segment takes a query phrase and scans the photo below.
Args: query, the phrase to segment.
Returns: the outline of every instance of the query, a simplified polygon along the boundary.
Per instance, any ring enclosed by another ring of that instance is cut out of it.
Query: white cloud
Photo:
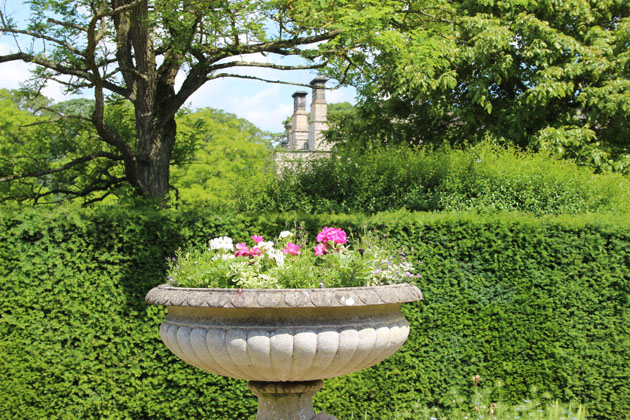
[[[328,103],[348,102],[352,104],[356,103],[356,90],[351,87],[345,87],[340,89],[330,90],[326,92],[326,99]]]
[[[31,71],[35,65],[26,63],[22,61],[17,60],[7,62],[0,64],[0,88],[11,89],[19,89],[21,83],[31,77]],[[58,83],[51,81],[47,85],[42,91],[45,96],[52,99],[57,102],[71,98],[63,94],[63,86]],[[0,55],[9,54],[17,50],[4,43],[0,43]]]
[[[20,82],[26,79],[30,73],[29,71],[31,66],[21,61],[11,61],[0,64],[0,68],[0,88],[12,89],[16,89],[20,87]],[[6,55],[15,52],[15,49],[9,45],[4,43],[0,43],[0,55]]]

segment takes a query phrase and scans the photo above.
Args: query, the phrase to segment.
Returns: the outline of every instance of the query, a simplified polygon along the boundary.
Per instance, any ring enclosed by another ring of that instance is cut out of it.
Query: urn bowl
[[[384,286],[319,289],[215,289],[181,288],[162,285],[151,290],[146,297],[147,303],[168,306],[168,313],[160,328],[161,338],[168,348],[180,359],[207,372],[250,381],[279,382],[314,381],[348,374],[374,365],[392,355],[403,345],[409,333],[409,324],[400,310],[402,304],[423,299],[419,288],[405,283]]]

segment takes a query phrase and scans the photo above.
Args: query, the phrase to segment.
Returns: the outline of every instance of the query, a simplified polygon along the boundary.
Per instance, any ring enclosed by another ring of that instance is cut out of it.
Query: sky
[[[265,83],[265,82],[232,78],[225,78],[209,81],[190,97],[186,105],[194,109],[205,107],[220,109],[237,115],[250,121],[265,131],[284,132],[283,121],[293,113],[293,99],[291,95],[297,90],[308,90],[307,108],[311,100],[310,89],[298,86]],[[18,61],[0,63],[0,88],[17,89],[24,80],[28,79],[31,65]],[[282,72],[265,69],[246,68],[237,73],[276,80],[280,79],[296,83],[308,84],[317,74],[311,71],[302,71]],[[28,15],[28,6],[20,0],[0,0],[0,7],[4,7],[8,14],[16,19],[25,19]],[[356,92],[353,88],[346,87],[327,91],[326,98],[328,103],[349,102],[354,104]],[[44,95],[56,101],[62,101],[71,98],[64,95],[60,85],[52,84],[43,91]],[[282,57],[256,55],[243,58],[249,61],[255,60],[285,64],[297,64]],[[16,52],[15,43],[12,37],[4,36],[0,38],[0,55]],[[327,86],[336,86],[335,81],[329,81]],[[180,75],[176,80],[181,83],[184,75]],[[92,92],[86,91],[83,96],[89,97]]]

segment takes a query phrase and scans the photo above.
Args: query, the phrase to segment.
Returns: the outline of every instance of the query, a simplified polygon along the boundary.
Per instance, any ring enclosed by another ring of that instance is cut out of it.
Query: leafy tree
[[[4,112],[0,130],[0,175],[18,173],[23,175],[6,175],[12,182],[0,182],[0,202],[14,201],[21,202],[49,203],[61,200],[67,195],[79,196],[106,181],[101,176],[106,170],[119,177],[121,185],[107,190],[97,196],[85,197],[87,203],[113,196],[126,199],[134,195],[124,182],[124,166],[115,159],[77,161],[82,155],[100,153],[90,148],[103,146],[95,139],[96,133],[92,126],[77,118],[71,119],[63,118],[50,123],[58,114],[82,116],[90,115],[94,108],[94,101],[89,99],[74,99],[55,104],[40,96],[32,101],[17,91],[0,90],[0,110]],[[172,159],[173,169],[171,184],[179,200],[188,203],[219,205],[233,204],[240,191],[265,175],[273,152],[272,141],[276,141],[276,135],[262,131],[248,121],[227,113],[209,108],[193,111],[183,107],[176,117],[178,136]],[[135,138],[135,119],[132,105],[120,98],[109,98],[105,120],[132,144]],[[34,177],[28,172],[35,165],[39,174],[47,176]]]
[[[32,203],[56,202],[67,196],[84,197],[86,203],[101,200],[113,193],[117,195],[128,195],[130,191],[126,184],[121,160],[112,147],[98,141],[94,127],[84,120],[94,111],[94,101],[89,99],[73,99],[55,104],[41,95],[25,95],[20,91],[2,90],[0,94],[0,107],[4,110],[3,123],[0,127],[0,144],[2,159],[0,167],[0,202],[12,201]],[[123,108],[121,104],[113,103],[107,108],[106,119],[122,133],[133,117],[133,111]],[[92,194],[100,189],[105,191],[99,195]]]
[[[37,67],[30,85],[36,91],[51,79],[62,83],[70,94],[89,88],[94,92],[94,110],[91,116],[77,119],[93,124],[100,146],[94,146],[93,152],[76,161],[64,162],[70,169],[89,160],[103,159],[122,162],[124,166],[123,180],[142,195],[164,199],[169,191],[169,172],[177,137],[176,114],[194,92],[207,82],[221,77],[260,78],[238,74],[238,68],[251,67],[280,70],[323,68],[331,59],[343,60],[348,51],[361,46],[355,41],[361,32],[371,32],[389,26],[393,13],[402,13],[406,2],[362,0],[238,0],[232,1],[146,0],[31,0],[31,19],[27,27],[21,27],[4,12],[0,13],[0,33],[7,35],[30,38],[33,42],[0,57],[0,63],[16,60],[34,63]],[[108,93],[130,103],[134,113],[135,137],[132,141],[107,121]],[[295,65],[256,60],[260,54],[276,57],[302,57],[306,64]],[[103,172],[102,189],[117,186],[121,178],[113,169]],[[179,74],[183,76],[183,83],[177,89],[175,77]],[[57,118],[71,118],[64,113]],[[36,174],[34,167],[29,173]]]
[[[276,139],[271,133],[263,132],[250,122],[219,110],[205,108],[194,112],[183,113],[177,120],[179,129],[178,136],[183,137],[182,141],[194,139],[194,157],[184,165],[174,166],[172,176],[172,182],[182,202],[216,206],[234,206],[242,196],[243,190],[255,186],[262,181],[262,177],[268,176],[273,150],[271,142]]]
[[[630,172],[630,2],[626,0],[589,1],[585,0],[493,0],[473,1],[461,0],[453,2],[410,2],[406,14],[396,15],[392,30],[375,33],[365,40],[365,49],[351,51],[348,59],[355,65],[349,69],[341,60],[331,74],[357,86],[361,99],[357,112],[358,116],[335,126],[338,137],[347,138],[364,145],[373,140],[386,143],[407,142],[412,144],[477,142],[489,136],[497,141],[535,150],[543,150],[605,170]]]

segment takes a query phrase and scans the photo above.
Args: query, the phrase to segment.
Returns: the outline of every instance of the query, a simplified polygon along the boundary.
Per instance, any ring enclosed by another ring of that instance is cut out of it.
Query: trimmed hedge
[[[414,250],[414,255],[421,260],[419,285],[426,297],[421,303],[404,307],[412,327],[410,338],[401,351],[383,363],[359,373],[326,381],[325,388],[315,397],[318,407],[343,418],[388,418],[387,414],[418,401],[430,406],[449,406],[449,391],[454,387],[465,393],[472,392],[472,376],[478,374],[486,381],[501,379],[504,383],[502,399],[517,402],[535,385],[562,400],[578,400],[587,403],[594,419],[630,419],[630,222],[606,216],[570,216],[539,219],[524,215],[418,214],[403,212],[366,217],[359,215],[281,215],[256,217],[205,214],[201,212],[136,211],[113,208],[88,209],[28,209],[19,214],[6,210],[0,217],[0,373],[1,380],[0,419],[181,419],[185,418],[252,419],[257,401],[242,382],[204,373],[174,358],[159,339],[158,328],[166,310],[143,303],[146,291],[165,280],[166,259],[180,245],[205,242],[211,237],[227,234],[241,240],[255,232],[269,236],[303,221],[310,232],[331,224],[355,231],[373,226]]]

